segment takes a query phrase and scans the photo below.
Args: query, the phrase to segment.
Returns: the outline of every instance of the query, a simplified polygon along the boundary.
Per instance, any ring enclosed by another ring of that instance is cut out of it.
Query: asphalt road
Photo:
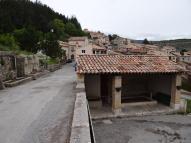
[[[74,69],[71,64],[63,66],[63,68],[50,74],[36,80],[17,87],[7,89],[0,91],[0,143],[63,143],[67,142],[70,132],[71,123],[75,98],[74,83],[76,78]]]
[[[189,116],[177,115],[163,115],[159,116],[148,116],[129,118],[117,118],[102,120],[98,120],[93,122],[94,129],[96,141],[98,143],[191,143],[191,117]]]

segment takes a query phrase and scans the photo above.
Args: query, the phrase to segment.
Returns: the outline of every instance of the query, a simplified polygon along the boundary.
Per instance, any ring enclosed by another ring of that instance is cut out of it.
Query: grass
[[[0,51],[10,51],[9,47],[5,46],[0,44]]]
[[[22,55],[20,54],[27,55],[33,55],[33,53],[27,51],[17,50],[15,51],[14,52],[18,55]]]
[[[49,58],[47,62],[48,64],[49,65],[54,64],[58,64],[59,62],[57,59],[53,58]]]
[[[0,51],[8,51],[13,52],[18,55],[22,54],[25,55],[32,55],[33,53],[27,51],[23,51],[21,50],[17,47],[10,47],[0,44]]]

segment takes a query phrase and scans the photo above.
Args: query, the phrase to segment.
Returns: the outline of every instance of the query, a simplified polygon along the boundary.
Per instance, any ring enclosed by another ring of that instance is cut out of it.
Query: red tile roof
[[[165,57],[153,56],[140,56],[114,55],[81,55],[78,57],[77,64],[77,73],[88,74],[108,73],[177,73],[182,72],[185,70],[183,68],[174,62],[173,62],[169,60]]]

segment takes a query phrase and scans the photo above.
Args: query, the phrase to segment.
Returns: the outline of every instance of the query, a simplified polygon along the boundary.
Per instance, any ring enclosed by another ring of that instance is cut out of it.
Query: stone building
[[[161,51],[167,54],[175,53],[176,52],[176,48],[171,46],[165,46],[161,48]]]
[[[118,36],[113,40],[111,42],[112,44],[112,48],[115,50],[126,49],[128,44],[132,43],[131,42],[129,39],[125,38],[123,38]]]
[[[68,41],[68,43],[66,42],[59,41],[61,48],[65,51],[67,59],[68,60],[76,60],[76,58],[80,55],[94,55],[107,54],[107,50],[104,46],[100,46],[96,44],[93,42],[89,41],[87,37],[71,37]]]
[[[96,44],[100,46],[106,46],[106,47],[110,45],[109,37],[103,33],[99,31],[98,32],[90,31],[87,29],[85,29],[85,32],[89,33],[90,37],[95,43]]]
[[[96,106],[110,106],[115,113],[121,110],[121,108],[127,104],[132,103],[148,101],[156,101],[160,103],[164,104],[177,110],[180,108],[180,95],[181,79],[181,75],[184,70],[181,66],[165,58],[157,56],[136,56],[114,55],[84,55],[79,57],[77,63],[77,73],[79,82],[84,82],[85,86],[85,89],[88,100]]]
[[[70,37],[68,41],[69,47],[69,55],[68,57],[73,60],[76,60],[76,57],[80,54],[84,54],[84,47],[85,49],[88,45],[89,44],[88,37],[71,37],[71,39]]]
[[[176,62],[182,62],[189,63],[190,65],[191,61],[191,53],[189,52],[185,52],[182,54],[179,52],[175,52],[171,54],[176,57]]]

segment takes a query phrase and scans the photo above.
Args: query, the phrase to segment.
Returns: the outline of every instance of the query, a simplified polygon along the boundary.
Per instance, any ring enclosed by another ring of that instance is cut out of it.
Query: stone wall
[[[74,108],[73,118],[71,131],[70,142],[68,143],[91,143],[91,137],[90,128],[91,124],[89,123],[89,119],[91,120],[89,117],[89,115],[88,110],[89,112],[88,103],[86,97],[84,82],[84,76],[82,75],[78,75],[78,78],[76,88],[77,92],[76,97]]]
[[[31,74],[40,71],[40,68],[39,59],[37,55],[23,55],[19,56],[14,54],[15,53],[8,52],[4,52],[0,51],[0,71],[1,81],[4,81],[16,79],[18,77],[23,77]]]
[[[17,76],[20,77],[30,75],[30,74],[38,72],[40,69],[39,58],[35,55],[30,55],[28,56],[21,56],[17,57]]]
[[[15,55],[13,54],[11,54],[7,52],[3,52],[3,54],[1,51],[0,56],[0,70],[1,80],[3,81],[12,79],[16,78],[16,72],[15,59]]]

